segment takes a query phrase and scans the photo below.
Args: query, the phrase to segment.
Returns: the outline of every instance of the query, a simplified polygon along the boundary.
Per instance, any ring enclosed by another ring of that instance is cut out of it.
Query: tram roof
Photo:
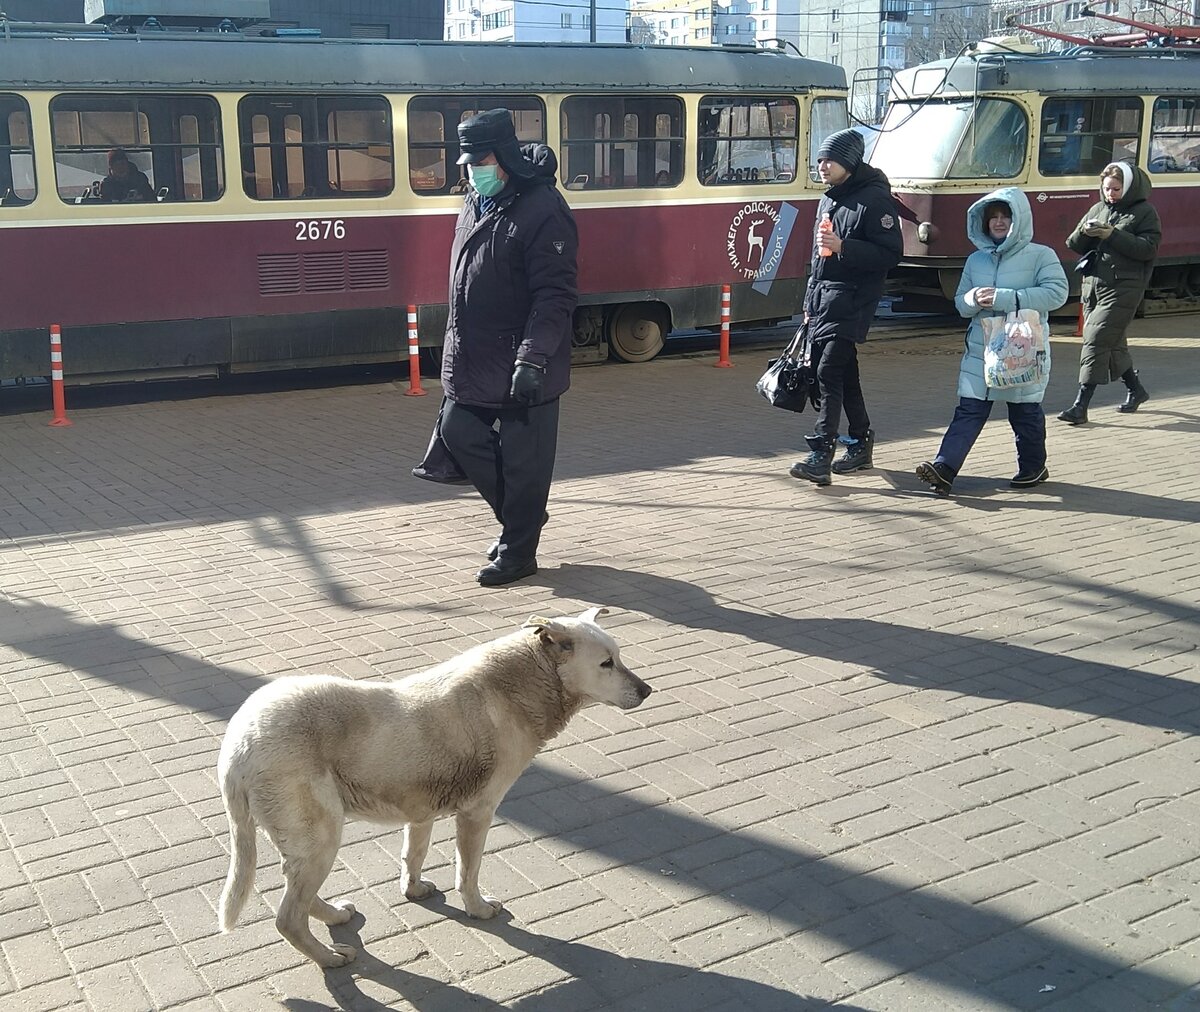
[[[957,93],[968,95],[978,91],[1061,93],[1200,93],[1200,50],[1155,49],[1151,50],[1107,50],[1090,47],[1071,52],[1042,54],[980,53],[953,60],[941,60],[896,72],[891,89],[891,99],[938,97],[954,98]]]
[[[34,90],[114,90],[150,88],[216,91],[311,90],[317,89],[394,91],[447,90],[497,93],[569,91],[725,91],[794,92],[816,87],[846,89],[846,77],[841,67],[776,51],[741,47],[680,47],[613,44],[467,43],[428,41],[271,38],[231,35],[154,35],[49,33],[33,36],[0,34],[0,88]]]

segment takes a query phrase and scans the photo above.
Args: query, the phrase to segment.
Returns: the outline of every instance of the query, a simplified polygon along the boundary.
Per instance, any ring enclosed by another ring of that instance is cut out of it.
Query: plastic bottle
[[[833,231],[833,227],[830,214],[825,212],[818,227],[818,231],[822,233],[829,233]],[[821,247],[818,254],[822,257],[827,257],[832,255],[832,250],[826,247]]]

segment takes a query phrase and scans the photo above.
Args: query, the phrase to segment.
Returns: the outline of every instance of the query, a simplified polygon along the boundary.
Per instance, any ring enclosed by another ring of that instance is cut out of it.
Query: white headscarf
[[[1123,182],[1122,191],[1122,198],[1128,193],[1133,181],[1133,170],[1126,162],[1113,162],[1106,166],[1101,175],[1100,193],[1103,201],[1105,198],[1103,188],[1103,179],[1110,169],[1115,168],[1119,169],[1121,173]]]

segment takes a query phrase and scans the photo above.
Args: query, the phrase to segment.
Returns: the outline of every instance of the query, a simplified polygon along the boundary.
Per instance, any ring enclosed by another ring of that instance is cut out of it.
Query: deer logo
[[[765,254],[764,237],[756,234],[757,227],[765,223],[765,219],[755,219],[750,222],[747,234],[747,240],[748,244],[747,253],[747,265],[753,251],[757,246],[759,252],[758,261],[760,265]]]

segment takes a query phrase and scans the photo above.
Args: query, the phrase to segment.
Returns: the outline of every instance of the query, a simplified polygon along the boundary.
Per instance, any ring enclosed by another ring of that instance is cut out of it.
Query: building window
[[[572,14],[569,12],[564,12],[560,14],[560,28],[569,29],[572,27]]]
[[[831,44],[838,45],[839,38],[839,34],[836,32],[831,32]]]
[[[219,109],[213,99],[202,96],[140,95],[67,95],[52,99],[50,109],[58,194],[63,201],[76,204],[82,200],[157,200],[174,202],[215,200],[225,191]],[[132,167],[145,175],[153,196],[142,187],[117,194],[101,185],[108,173],[108,151],[118,147],[123,148]],[[14,124],[11,105],[6,125],[11,147]],[[27,132],[15,152],[22,154],[29,149]],[[31,176],[31,164],[21,175]],[[14,121],[20,138],[20,120]]]
[[[840,11],[837,9],[832,9],[830,20],[835,22],[840,20]]]

